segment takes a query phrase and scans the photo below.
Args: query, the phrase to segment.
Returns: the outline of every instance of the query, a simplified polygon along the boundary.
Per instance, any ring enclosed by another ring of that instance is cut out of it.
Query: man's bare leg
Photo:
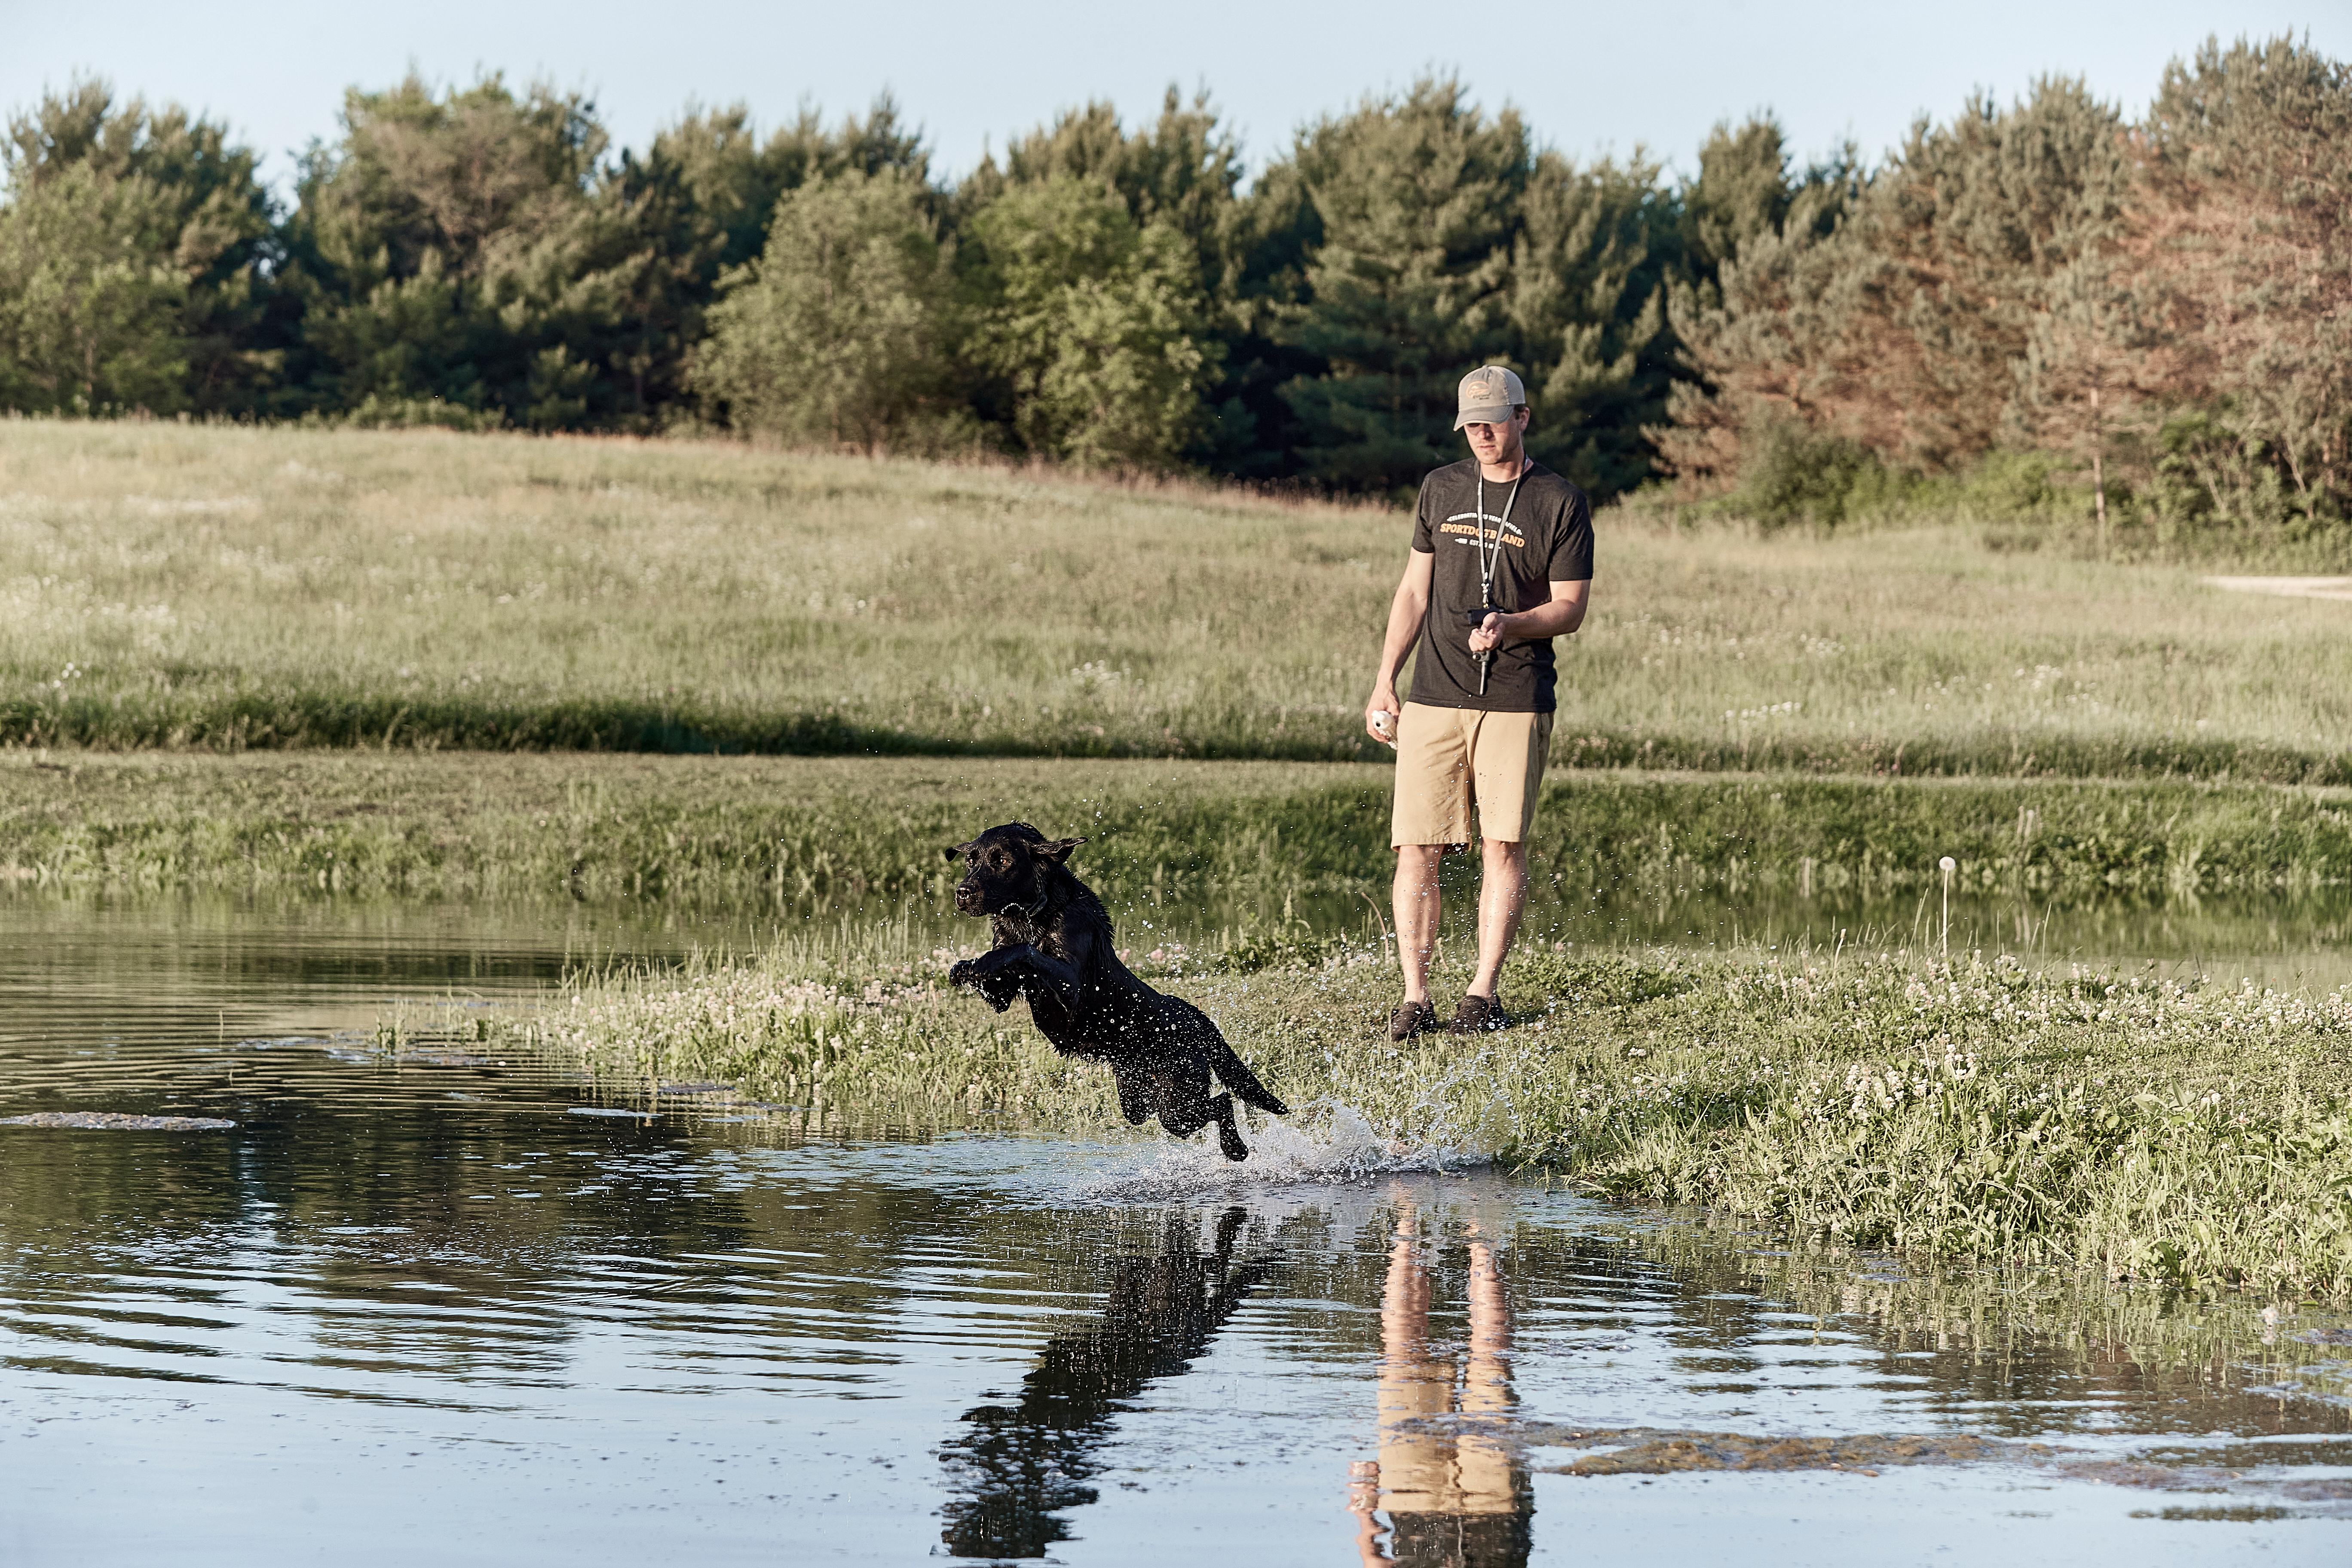
[[[1440,897],[1438,875],[1444,847],[1407,845],[1396,847],[1397,863],[1392,891],[1392,904],[1406,1004],[1425,1002],[1427,979],[1439,928]]]
[[[1518,931],[1526,905],[1528,887],[1528,861],[1525,842],[1482,840],[1483,880],[1480,897],[1478,967],[1468,994],[1493,999],[1496,997],[1500,971]],[[1432,905],[1434,909],[1434,882],[1432,875]]]

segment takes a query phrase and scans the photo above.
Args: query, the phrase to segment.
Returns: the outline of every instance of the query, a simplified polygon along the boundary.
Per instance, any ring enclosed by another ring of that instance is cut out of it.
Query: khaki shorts
[[[1479,837],[1503,842],[1523,842],[1534,816],[1553,717],[1553,713],[1495,712],[1406,703],[1399,718],[1391,845],[1467,845]],[[1478,832],[1472,831],[1475,802]]]

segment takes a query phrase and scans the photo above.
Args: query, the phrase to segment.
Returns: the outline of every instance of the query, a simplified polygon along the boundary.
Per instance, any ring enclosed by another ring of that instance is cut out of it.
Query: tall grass
[[[742,758],[448,753],[99,754],[70,752],[0,754],[0,879],[62,889],[221,889],[446,897],[660,899],[727,906],[786,906],[937,894],[947,866],[940,850],[998,821],[1027,817],[1094,838],[1087,850],[1096,875],[1135,895],[1186,899],[1214,892],[1296,893],[1344,887],[1364,861],[1375,804],[1385,825],[1386,771],[1335,764],[828,758]]]
[[[1380,948],[1343,948],[1244,974],[1162,950],[1136,961],[1218,1018],[1241,1052],[1308,1120],[1343,1105],[1404,1145],[1430,1142],[1547,1167],[1611,1194],[1710,1208],[1843,1245],[1998,1260],[2065,1262],[2176,1286],[2352,1295],[2352,994],[2310,1000],[2260,991],[2036,973],[2008,959],[1940,963],[1908,957],[1707,960],[1538,952],[1506,975],[1506,1002],[1533,1021],[1481,1041],[1391,1046],[1381,1026],[1394,998],[1393,971]],[[817,1115],[898,1115],[949,1122],[986,1108],[1074,1127],[1108,1128],[1116,1117],[1107,1073],[1055,1057],[1016,1011],[1003,1017],[939,983],[950,952],[870,937],[854,950],[788,943],[751,963],[713,965],[689,976],[591,976],[545,1009],[504,1019],[500,1031],[654,1093],[665,1079],[722,1078]]]
[[[1624,512],[1656,525],[1742,523],[1766,530],[1903,531],[1948,527],[1974,532],[1986,550],[2066,560],[2168,564],[2237,574],[2333,574],[2352,567],[2352,528],[2301,513],[2259,478],[2250,453],[2222,459],[2222,468],[2240,469],[2233,482],[2217,468],[2190,481],[2185,466],[2138,492],[2111,478],[2104,528],[2097,518],[2086,465],[2049,452],[1988,452],[1958,473],[1916,474],[1887,467],[1860,445],[1836,437],[1807,436],[1800,426],[1780,423],[1753,432],[1736,489],[1702,500],[1660,485],[1624,498]],[[2211,427],[2191,420],[2178,427],[2192,447]],[[2236,505],[2216,510],[2213,497],[2235,490]]]
[[[1246,763],[353,753],[141,754],[0,752],[0,878],[60,889],[286,890],[442,897],[651,898],[737,906],[787,907],[861,898],[938,898],[947,868],[939,850],[994,822],[1018,818],[1090,839],[1079,858],[1087,879],[1116,900],[1385,896],[1391,773],[1368,765]],[[2340,792],[2179,782],[1908,781],[1594,773],[1554,777],[1538,816],[1531,847],[1552,896],[1885,894],[1925,886],[1941,856],[1957,857],[1958,888],[2079,901],[2113,896],[2296,895],[2352,885],[2352,799]]]
[[[1408,520],[1381,509],[1271,501],[1185,487],[1137,488],[953,466],[784,456],[726,445],[5,421],[0,430],[0,742],[113,748],[373,747],[1347,759],[1371,755],[1357,722],[1385,605],[1406,551]],[[1976,528],[1771,538],[1603,515],[1592,619],[1565,647],[1557,756],[1571,764],[1895,773],[2166,774],[2352,782],[2352,648],[2343,605],[2231,597],[2170,566],[2115,566],[1988,550]]]

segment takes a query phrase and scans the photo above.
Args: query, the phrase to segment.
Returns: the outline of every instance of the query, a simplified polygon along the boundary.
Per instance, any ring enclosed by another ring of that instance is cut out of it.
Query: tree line
[[[1129,126],[1102,102],[1060,114],[950,182],[891,100],[829,124],[811,111],[763,136],[743,108],[691,110],[640,149],[614,149],[585,97],[501,79],[346,93],[335,140],[312,146],[284,204],[221,123],[79,81],[9,120],[0,220],[0,406],[27,412],[647,432],[716,427],[868,451],[992,451],[1090,468],[1197,471],[1352,491],[1396,490],[1459,452],[1450,427],[1455,379],[1476,363],[1509,363],[1530,387],[1534,454],[1605,498],[1659,480],[1772,521],[1822,521],[1990,473],[2034,503],[2174,525],[2327,529],[2351,514],[2352,72],[2288,37],[2206,47],[2172,66],[2139,120],[2056,77],[2009,106],[1977,98],[1870,166],[1849,146],[1801,164],[1769,115],[1716,128],[1685,177],[1643,153],[1579,162],[1542,143],[1515,110],[1485,110],[1457,80],[1435,76],[1310,122],[1253,179],[1211,102],[1170,92],[1156,119]]]

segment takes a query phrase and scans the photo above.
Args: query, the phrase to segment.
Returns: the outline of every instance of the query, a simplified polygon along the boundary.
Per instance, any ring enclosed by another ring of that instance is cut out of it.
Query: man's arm
[[[1396,715],[1401,710],[1395,688],[1395,676],[1421,634],[1430,599],[1433,577],[1434,553],[1415,549],[1409,553],[1408,563],[1393,597],[1374,685],[1365,713],[1365,731],[1375,739],[1391,746],[1395,744],[1395,725],[1385,735],[1373,727],[1371,717],[1376,710]]]
[[[1551,581],[1549,602],[1532,609],[1511,614],[1493,613],[1468,635],[1468,646],[1473,653],[1487,652],[1508,641],[1533,641],[1571,634],[1579,628],[1585,615],[1591,585],[1591,579],[1570,582]]]

